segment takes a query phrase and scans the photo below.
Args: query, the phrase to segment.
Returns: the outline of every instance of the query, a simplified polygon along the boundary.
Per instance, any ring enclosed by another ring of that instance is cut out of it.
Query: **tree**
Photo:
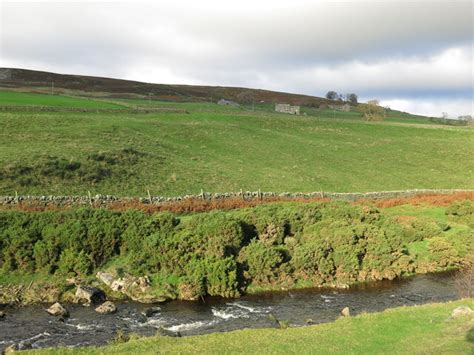
[[[358,110],[363,116],[367,121],[381,121],[385,118],[386,112],[384,108],[379,105],[379,101],[377,100],[371,100],[364,104],[359,104],[358,106]]]
[[[352,104],[357,104],[358,102],[358,96],[354,93],[350,93],[346,95],[347,101]]]
[[[338,96],[337,92],[333,91],[328,91],[326,95],[326,98],[330,100],[335,100],[339,97]]]

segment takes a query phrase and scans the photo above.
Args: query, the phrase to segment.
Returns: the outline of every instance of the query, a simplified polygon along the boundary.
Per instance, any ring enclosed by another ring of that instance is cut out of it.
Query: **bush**
[[[430,253],[430,259],[435,262],[438,267],[450,267],[459,266],[462,260],[459,255],[458,252],[449,241],[442,237],[436,237],[429,240],[428,248]]]
[[[237,265],[235,259],[232,257],[228,257],[223,259],[213,258],[207,258],[202,260],[202,267],[205,271],[206,278],[205,285],[207,294],[212,296],[231,297],[235,297],[239,296],[239,284],[237,274]]]
[[[268,283],[276,278],[278,268],[282,263],[284,259],[282,254],[278,249],[268,246],[257,240],[253,240],[250,244],[241,249],[238,258],[238,262],[243,266],[245,278],[256,283]]]
[[[68,276],[79,276],[83,277],[89,275],[92,269],[92,265],[91,261],[84,251],[76,252],[70,249],[65,249],[61,254],[59,260],[57,273],[61,275]]]
[[[331,252],[331,248],[329,243],[322,240],[316,240],[297,245],[292,254],[291,263],[297,276],[312,280],[319,284],[321,284],[327,281],[332,281],[334,277],[335,267]]]
[[[474,216],[474,201],[468,200],[463,200],[461,201],[456,201],[454,202],[447,208],[446,213],[447,215],[459,217],[466,217],[470,216],[470,217]]]
[[[222,212],[210,212],[212,213],[199,214],[193,217],[183,226],[195,236],[197,243],[193,248],[197,250],[203,250],[205,255],[219,257],[218,258],[237,255],[244,241],[245,237],[241,223],[226,214]]]

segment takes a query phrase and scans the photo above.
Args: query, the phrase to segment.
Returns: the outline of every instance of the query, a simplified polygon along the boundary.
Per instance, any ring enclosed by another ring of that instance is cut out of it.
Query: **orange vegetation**
[[[250,207],[254,207],[258,205],[285,202],[296,202],[305,203],[318,201],[323,202],[331,201],[330,199],[312,198],[313,199],[303,198],[270,197],[272,198],[254,199],[245,200],[240,198],[232,198],[216,200],[188,199],[180,201],[151,204],[143,203],[137,200],[120,201],[116,201],[106,205],[92,205],[96,208],[101,207],[121,211],[129,209],[135,209],[144,211],[148,213],[167,211],[180,214],[187,213],[204,212],[214,210],[229,210]],[[366,204],[374,205],[380,208],[385,208],[408,204],[415,205],[447,206],[455,201],[467,199],[474,201],[474,192],[461,192],[450,194],[422,194],[410,197],[405,197],[377,200],[366,199],[358,200],[355,204],[368,205]],[[48,211],[57,211],[79,207],[76,205],[65,205],[61,206],[53,205],[45,205],[39,202],[30,202],[13,205],[6,205],[0,206],[0,210],[15,210],[31,212]]]

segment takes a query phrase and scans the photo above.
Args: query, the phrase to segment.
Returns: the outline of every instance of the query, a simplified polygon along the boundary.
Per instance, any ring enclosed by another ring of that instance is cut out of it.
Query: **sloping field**
[[[118,104],[84,98],[71,97],[58,95],[52,95],[33,93],[10,92],[6,91],[0,91],[0,106],[50,106],[55,107],[76,108],[109,109],[125,108],[123,106]]]
[[[0,112],[0,194],[75,194],[98,193],[122,196],[145,196],[148,189],[152,195],[173,195],[195,193],[201,191],[230,191],[249,190],[302,192],[317,191],[337,191],[341,192],[436,188],[472,189],[474,185],[474,129],[427,125],[414,125],[385,122],[371,123],[355,120],[334,119],[326,116],[290,116],[265,112],[233,112],[191,111],[187,114],[167,113],[148,114]]]

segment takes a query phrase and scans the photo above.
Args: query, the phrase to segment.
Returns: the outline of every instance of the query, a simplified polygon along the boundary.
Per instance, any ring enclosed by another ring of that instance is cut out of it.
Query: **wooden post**
[[[91,192],[89,191],[88,190],[89,203],[91,207],[93,205],[92,202]]]
[[[201,193],[200,194],[202,199],[204,200],[204,192],[202,188],[201,189]]]
[[[149,204],[152,204],[152,198],[150,192],[150,190],[147,190],[148,196]]]

